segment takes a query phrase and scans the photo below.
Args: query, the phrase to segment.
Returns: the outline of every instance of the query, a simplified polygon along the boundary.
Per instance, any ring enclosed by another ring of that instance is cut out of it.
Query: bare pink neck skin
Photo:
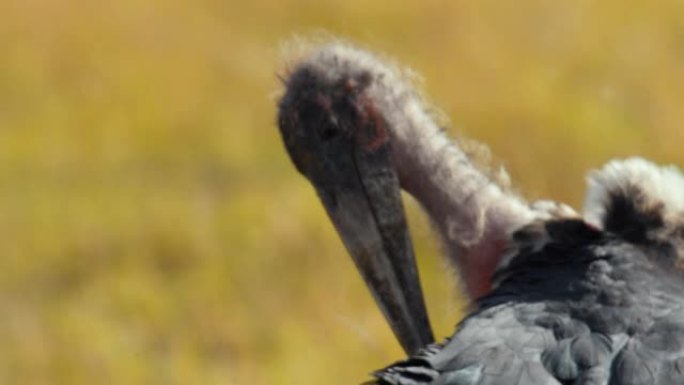
[[[419,97],[407,86],[400,82],[390,84],[386,82],[375,85],[369,92],[387,121],[391,130],[393,154],[402,187],[419,201],[435,224],[445,243],[449,259],[458,268],[467,291],[473,299],[479,297],[491,290],[491,276],[499,263],[512,232],[532,220],[534,214],[525,201],[510,192],[504,190],[473,164],[458,145],[449,139],[435,123],[427,112]]]
[[[512,232],[531,220],[532,214],[526,203],[517,197],[505,192],[472,165],[455,143],[451,143],[444,137],[437,140],[433,136],[432,140],[421,142],[418,146],[406,147],[399,145],[395,155],[402,187],[419,201],[435,224],[445,243],[449,259],[459,270],[466,288],[472,298],[478,298],[491,290],[491,277],[501,259]]]

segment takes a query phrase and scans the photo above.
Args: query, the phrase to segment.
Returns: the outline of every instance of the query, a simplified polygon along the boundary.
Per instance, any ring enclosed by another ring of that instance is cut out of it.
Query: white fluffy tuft
[[[676,166],[659,166],[642,158],[635,157],[621,160],[614,160],[607,163],[602,169],[594,171],[588,177],[588,187],[584,209],[584,217],[590,223],[604,229],[609,209],[613,199],[618,196],[627,197],[631,196],[635,199],[646,199],[640,204],[647,206],[662,204],[664,220],[672,219],[684,213],[684,176]],[[641,195],[638,197],[634,196],[637,191]]]

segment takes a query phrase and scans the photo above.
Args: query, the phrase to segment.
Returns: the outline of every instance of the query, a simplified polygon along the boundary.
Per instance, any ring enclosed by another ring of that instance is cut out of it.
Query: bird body
[[[493,290],[476,301],[474,310],[458,326],[454,336],[441,345],[434,345],[417,356],[376,373],[382,384],[530,385],[651,385],[684,384],[684,289],[684,273],[681,269],[683,219],[680,192],[684,193],[684,177],[673,167],[659,167],[643,159],[632,158],[611,162],[591,175],[584,217],[551,213],[548,218],[534,221],[515,231],[510,238],[509,255],[503,257],[493,278]]]
[[[684,278],[679,270],[673,269],[671,256],[656,248],[640,247],[591,227],[579,219],[549,221],[519,231],[516,236],[525,244],[541,236],[546,244],[536,251],[523,244],[507,267],[499,271],[501,282],[491,293],[477,301],[475,310],[461,322],[452,338],[442,344],[433,346],[412,358],[376,373],[382,384],[532,385],[573,384],[580,385],[673,384],[684,383],[684,299],[681,295],[684,289]]]
[[[561,202],[545,201],[529,203],[509,189],[506,171],[491,172],[473,159],[459,142],[450,140],[435,122],[423,100],[400,70],[365,51],[334,41],[298,61],[285,81],[286,92],[279,104],[279,124],[285,145],[297,169],[311,181],[363,277],[409,358],[374,373],[379,384],[414,385],[647,385],[684,384],[684,198],[684,178],[676,167],[661,167],[639,158],[612,161],[591,174],[583,216]],[[416,197],[431,218],[445,243],[447,256],[459,272],[473,301],[472,311],[457,325],[454,335],[441,343],[434,344],[423,300],[398,192],[399,186]]]

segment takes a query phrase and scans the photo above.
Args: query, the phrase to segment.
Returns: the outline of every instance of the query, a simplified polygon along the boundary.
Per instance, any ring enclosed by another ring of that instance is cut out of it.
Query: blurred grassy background
[[[368,372],[403,356],[364,288],[309,185],[291,168],[274,125],[274,95],[278,90],[279,44],[293,36],[324,29],[390,54],[425,75],[428,94],[452,118],[452,130],[484,141],[509,168],[519,187],[532,198],[549,197],[580,205],[585,171],[614,156],[640,154],[661,162],[683,164],[684,80],[684,4],[680,1],[423,1],[212,1],[138,0],[106,1],[4,0],[0,8],[0,384],[359,384]],[[408,206],[433,322],[440,337],[450,333],[463,308],[425,219],[411,200]]]

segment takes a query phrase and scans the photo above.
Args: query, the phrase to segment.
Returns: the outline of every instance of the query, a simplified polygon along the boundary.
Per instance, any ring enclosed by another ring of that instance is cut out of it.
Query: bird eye
[[[333,111],[329,100],[323,97],[319,97],[318,99],[307,103],[302,103],[299,108],[299,120],[307,130],[313,134],[315,132],[320,140],[326,142],[335,139],[340,135],[341,131],[337,117]]]
[[[321,123],[319,128],[319,132],[320,138],[324,141],[329,141],[334,139],[339,136],[340,130],[336,119],[331,117],[331,119],[324,119]]]

